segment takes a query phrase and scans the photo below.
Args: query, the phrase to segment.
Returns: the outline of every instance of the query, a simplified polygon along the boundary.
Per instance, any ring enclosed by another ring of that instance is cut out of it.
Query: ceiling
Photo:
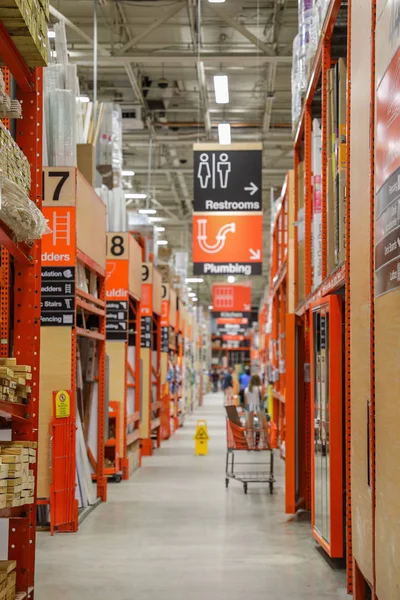
[[[199,141],[217,141],[217,124],[223,121],[231,122],[232,142],[262,141],[264,145],[263,160],[263,185],[265,266],[263,272],[268,273],[271,188],[277,198],[288,168],[292,168],[291,103],[290,85],[292,42],[298,28],[297,13],[298,0],[229,0],[221,4],[212,4],[205,0],[160,0],[134,1],[98,0],[97,15],[98,62],[97,95],[99,101],[115,101],[121,105],[124,115],[124,134],[123,138],[124,168],[135,170],[135,176],[125,180],[125,184],[136,192],[144,192],[150,187],[153,205],[164,220],[169,247],[179,249],[190,248],[193,187],[192,143]],[[51,20],[57,21],[61,14],[65,16],[70,60],[78,65],[81,91],[93,98],[93,76],[94,0],[53,0]],[[228,105],[215,104],[212,76],[219,73],[228,74],[230,101]],[[267,281],[266,275],[253,279],[253,303],[258,305]],[[206,284],[201,287],[201,300],[209,304],[212,278],[206,278]],[[143,206],[142,201],[132,201],[130,208]],[[149,177],[149,155],[151,166]]]

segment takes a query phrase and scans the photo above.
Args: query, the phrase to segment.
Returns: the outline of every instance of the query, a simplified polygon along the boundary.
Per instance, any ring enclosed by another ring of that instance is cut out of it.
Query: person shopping
[[[257,374],[252,374],[249,384],[244,393],[245,397],[246,420],[248,435],[248,444],[250,449],[253,449],[256,445],[257,440],[254,425],[254,415],[256,414],[259,420],[260,432],[260,436],[259,443],[265,444],[268,427],[267,421],[264,409],[264,391],[260,376]]]

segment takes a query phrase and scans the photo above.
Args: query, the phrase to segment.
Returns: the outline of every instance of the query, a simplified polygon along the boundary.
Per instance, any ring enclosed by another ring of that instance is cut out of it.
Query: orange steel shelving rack
[[[346,524],[344,550],[347,566],[347,585],[349,593],[353,589],[350,450],[351,444],[349,375],[350,369],[350,327],[348,298],[349,290],[349,201],[350,179],[348,161],[346,168],[346,247],[345,260],[329,273],[327,260],[328,238],[327,201],[328,193],[327,153],[328,119],[328,72],[343,53],[343,46],[338,53],[338,42],[335,38],[335,30],[340,20],[342,24],[347,17],[348,3],[341,0],[331,0],[327,11],[318,46],[311,68],[302,111],[294,136],[294,220],[297,226],[299,203],[299,165],[304,160],[304,300],[299,295],[299,241],[298,226],[294,227],[294,275],[293,286],[295,311],[286,317],[286,418],[287,422],[286,443],[286,512],[293,512],[301,507],[312,510],[312,454],[314,450],[313,400],[312,395],[310,366],[313,354],[311,331],[312,307],[320,300],[339,292],[344,295],[344,337],[345,359],[343,369],[345,386],[344,405],[344,435],[343,446],[345,471],[344,484]],[[322,180],[321,205],[322,209],[321,242],[322,282],[316,289],[312,289],[312,221],[313,217],[312,158],[312,120],[315,115],[320,119],[322,134]],[[295,497],[295,466],[298,459],[303,466],[300,473],[300,499]],[[346,144],[349,138],[349,99],[350,67],[348,63],[347,77]],[[350,48],[351,32],[351,22],[347,20],[346,47]],[[303,428],[303,436],[296,450],[296,430],[299,426]],[[301,398],[301,411],[295,416],[295,404]],[[295,423],[296,418],[301,419],[301,425]]]
[[[1,269],[0,290],[1,314],[1,334],[0,355],[5,357],[14,355],[21,364],[32,365],[32,396],[30,405],[11,404],[0,400],[0,415],[11,422],[12,440],[38,441],[39,394],[40,303],[41,291],[41,243],[39,239],[31,245],[14,242],[12,231],[0,220]],[[7,91],[10,92],[11,74],[16,84],[16,96],[23,106],[23,119],[17,124],[16,141],[28,159],[31,167],[31,199],[39,209],[42,203],[42,69],[28,67],[0,20],[0,55],[3,63],[8,66],[3,71]],[[35,558],[36,538],[36,492],[35,488],[35,504],[0,510],[0,518],[9,519],[8,559],[17,561],[17,600],[34,597]],[[14,261],[14,279],[11,273],[10,265],[11,257]],[[36,464],[32,466],[37,482]],[[9,121],[4,126],[9,127]]]

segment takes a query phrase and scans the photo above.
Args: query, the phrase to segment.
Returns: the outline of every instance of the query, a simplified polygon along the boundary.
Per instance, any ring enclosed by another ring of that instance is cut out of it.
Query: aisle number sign
[[[229,146],[221,146],[217,144],[194,144],[194,211],[192,224],[193,256],[193,272],[197,275],[260,275],[262,271],[263,227],[262,198],[262,144],[233,144]]]
[[[128,282],[129,274],[128,233],[107,233],[107,250],[106,273],[106,336],[107,340],[121,341],[126,341],[128,332],[128,313],[129,305]]]

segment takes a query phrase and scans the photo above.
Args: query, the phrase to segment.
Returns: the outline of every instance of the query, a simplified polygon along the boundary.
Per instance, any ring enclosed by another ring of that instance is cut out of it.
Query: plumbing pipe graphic
[[[197,221],[198,227],[198,232],[197,237],[199,244],[200,248],[205,252],[211,254],[217,253],[221,251],[224,247],[227,235],[230,232],[234,234],[236,230],[236,226],[234,222],[225,225],[220,228],[216,236],[216,243],[212,245],[207,242],[207,219],[200,219]]]

